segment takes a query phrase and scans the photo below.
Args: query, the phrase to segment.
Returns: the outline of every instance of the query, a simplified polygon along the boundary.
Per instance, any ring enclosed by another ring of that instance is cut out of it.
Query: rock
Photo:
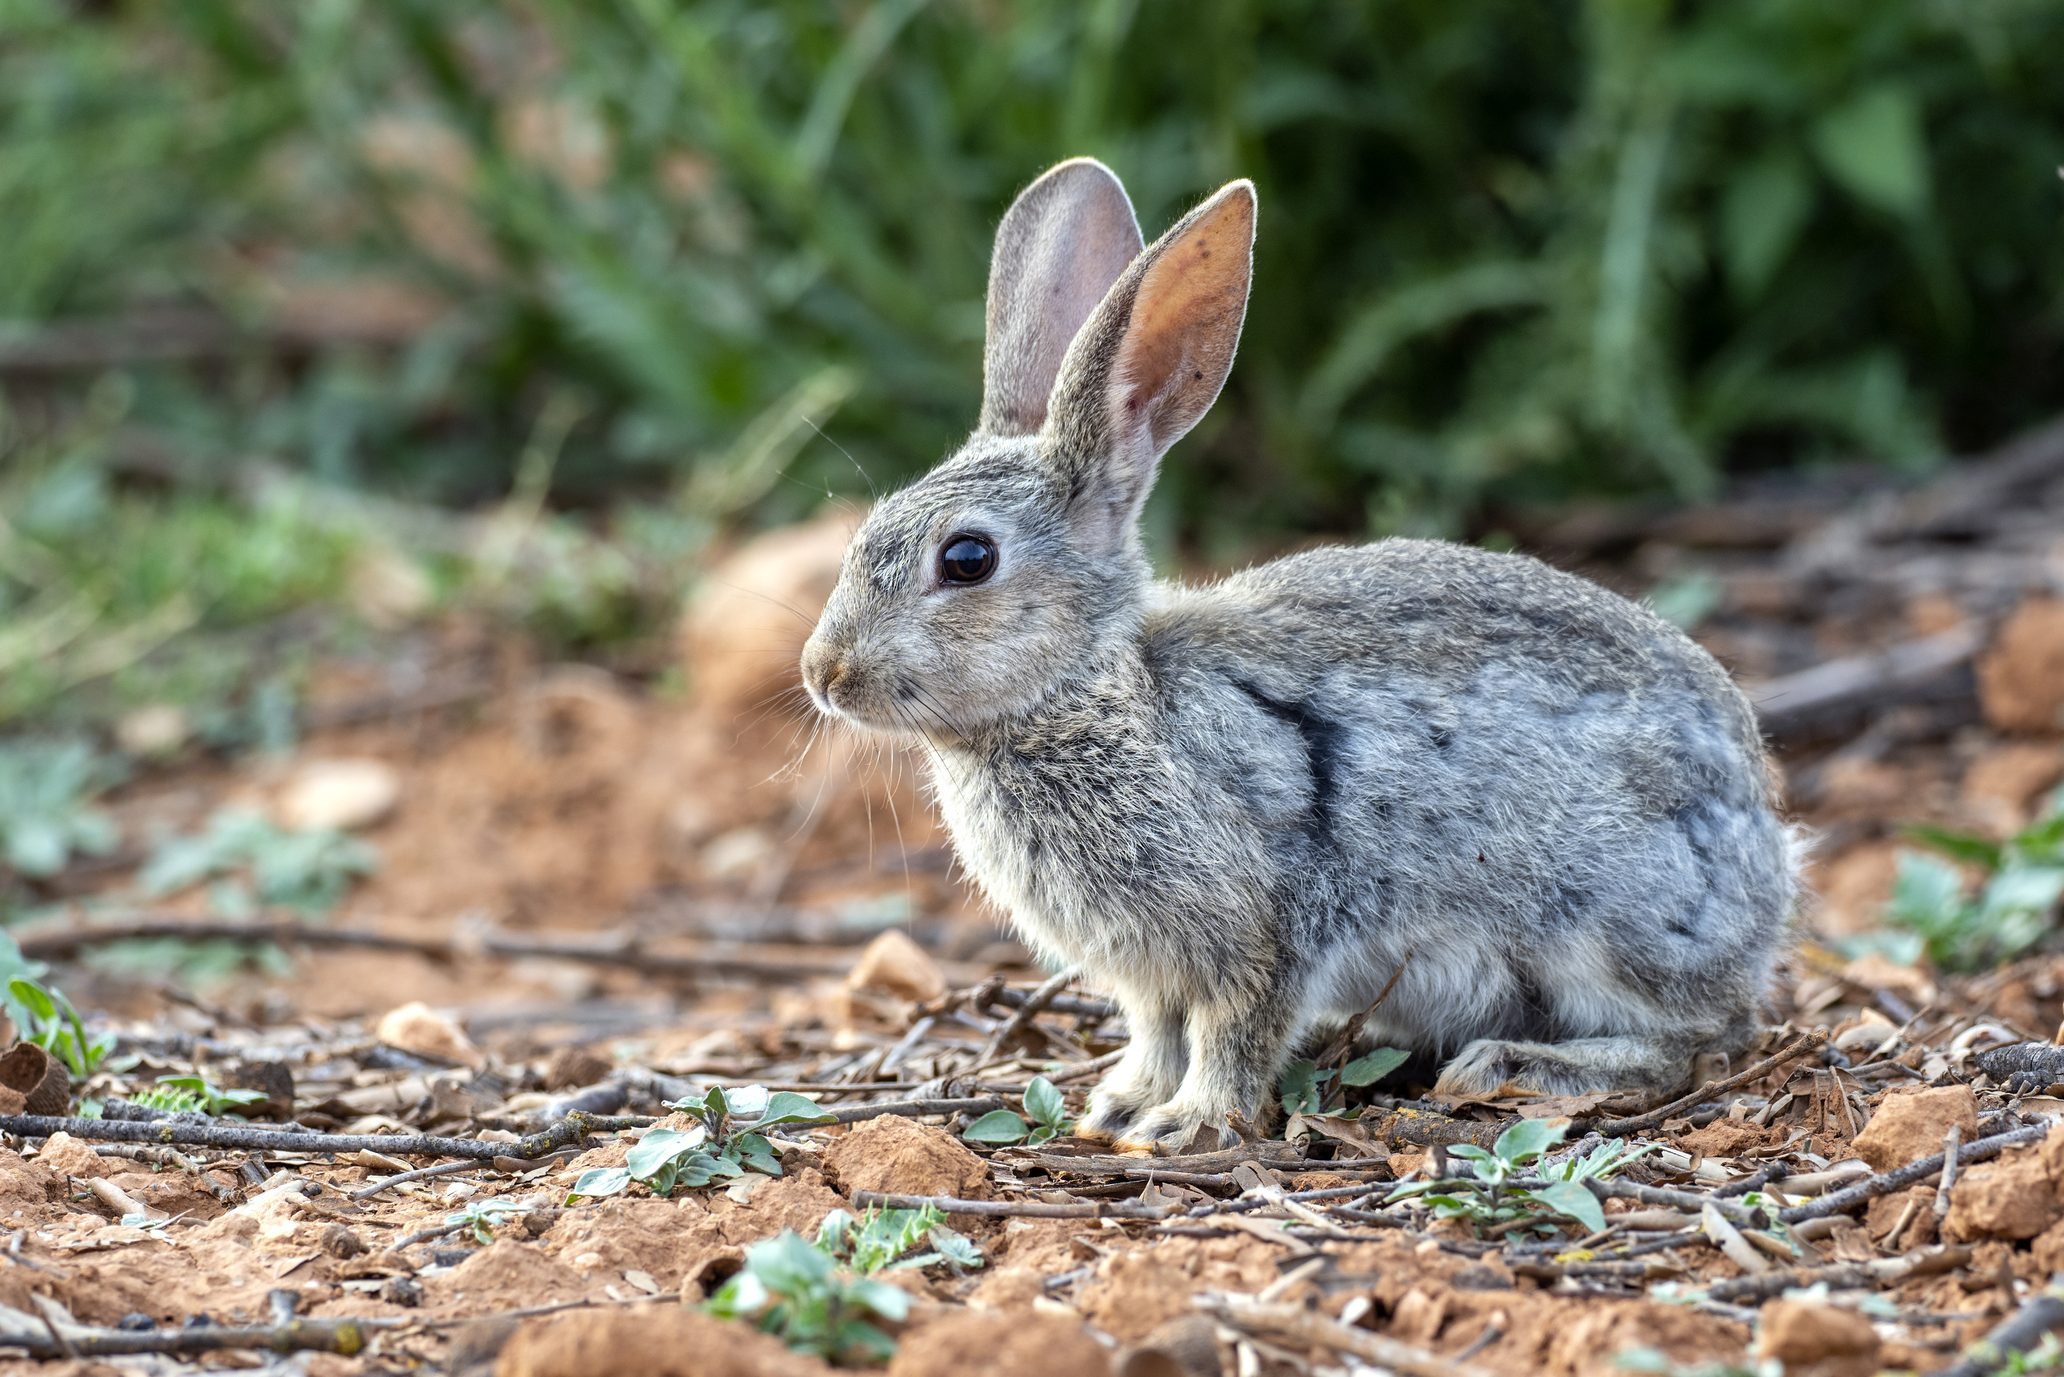
[[[542,1081],[545,1089],[552,1091],[565,1091],[585,1088],[604,1081],[614,1070],[614,1063],[607,1057],[589,1048],[581,1047],[561,1047],[550,1056],[542,1069]]]
[[[2064,745],[2028,742],[2010,742],[1987,752],[1972,763],[1963,777],[1962,792],[1966,803],[1976,811],[1989,811],[2002,831],[2018,830],[2034,816],[2044,798],[2064,780]]]
[[[986,1164],[959,1141],[941,1129],[918,1124],[900,1116],[886,1115],[862,1122],[824,1149],[824,1169],[842,1190],[954,1196],[971,1199],[990,1199],[993,1194]]]
[[[168,756],[185,744],[192,734],[192,723],[184,708],[171,704],[152,704],[132,710],[119,718],[115,727],[116,742],[127,754],[147,758]]]
[[[2030,598],[2023,601],[2001,627],[1977,665],[1980,703],[1987,721],[2000,730],[2030,733],[2064,732],[2064,599]]]
[[[265,1097],[240,1108],[237,1112],[247,1119],[289,1120],[293,1117],[295,1102],[295,1085],[291,1070],[285,1063],[277,1061],[247,1061],[231,1065],[224,1077],[225,1088],[255,1092]]]
[[[1952,1190],[1950,1209],[1944,1223],[1944,1235],[1953,1241],[1972,1242],[1990,1239],[2021,1240],[2034,1238],[2056,1222],[2060,1214],[2043,1154],[2033,1145],[2012,1150],[1993,1161],[1962,1169]]]
[[[321,759],[308,761],[298,767],[283,786],[277,800],[277,815],[282,826],[297,830],[356,830],[376,824],[391,813],[399,799],[400,785],[396,771],[383,762],[370,759]]]
[[[417,1000],[391,1010],[379,1019],[374,1036],[380,1041],[405,1052],[448,1064],[480,1068],[486,1059],[455,1021]]]
[[[860,516],[834,510],[803,524],[770,531],[743,545],[711,569],[698,586],[681,622],[680,645],[695,708],[721,720],[756,713],[769,706],[807,708],[799,698],[783,699],[783,690],[800,687],[800,651],[837,579],[843,553]]]
[[[903,931],[892,928],[884,931],[868,945],[848,975],[847,983],[851,989],[882,991],[915,1001],[936,999],[947,991],[947,982],[934,960]]]
[[[35,1161],[44,1169],[64,1177],[100,1177],[114,1174],[114,1167],[109,1160],[101,1157],[87,1144],[64,1132],[58,1132],[49,1137],[38,1152]]]
[[[820,1360],[792,1352],[778,1340],[745,1324],[718,1320],[686,1308],[653,1305],[634,1309],[601,1309],[578,1311],[527,1321],[503,1344],[494,1370],[498,1377],[591,1377],[604,1373],[630,1373],[645,1377],[830,1377],[834,1370]]]
[[[1780,1362],[1789,1377],[1869,1377],[1878,1371],[1879,1338],[1868,1320],[1853,1311],[1812,1303],[1780,1300],[1762,1308],[1755,1356]]]
[[[1111,1370],[1111,1359],[1079,1320],[1048,1313],[1013,1313],[961,1310],[905,1334],[887,1370],[889,1377],[967,1377],[979,1373],[1009,1374],[1013,1377],[1107,1377]]]
[[[1958,1085],[1940,1088],[1897,1088],[1886,1093],[1853,1145],[1856,1154],[1877,1171],[1890,1170],[1942,1151],[1946,1132],[1952,1124],[1962,1127],[1962,1142],[1969,1143],[1977,1137],[1977,1115],[1975,1097],[1969,1086]]]

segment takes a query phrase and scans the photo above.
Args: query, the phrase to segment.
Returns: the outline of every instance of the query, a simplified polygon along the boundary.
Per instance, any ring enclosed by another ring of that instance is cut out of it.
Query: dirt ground
[[[1723,586],[1704,638],[1768,696],[1795,808],[1818,835],[1810,908],[1756,1057],[1773,1064],[1665,1107],[1607,1101],[1456,1103],[1358,1091],[1359,1119],[1305,1116],[1242,1153],[1185,1159],[1112,1158],[1064,1136],[1038,1148],[971,1144],[958,1131],[1047,1074],[1074,1110],[1125,1034],[1095,990],[1072,987],[1024,1018],[1042,975],[962,886],[906,756],[822,730],[798,709],[788,669],[844,534],[834,519],[732,553],[682,625],[687,696],[666,698],[589,667],[541,664],[480,627],[422,631],[409,654],[325,667],[310,713],[322,725],[286,761],[179,767],[138,780],[117,801],[128,836],[192,824],[227,802],[352,825],[381,863],[284,966],[205,986],[97,959],[98,943],[43,934],[58,979],[83,1008],[112,1011],[138,1063],[85,1088],[106,1096],[197,1065],[231,1084],[287,1075],[274,1117],[321,1133],[431,1135],[509,1145],[506,1155],[95,1144],[87,1134],[16,1134],[0,1152],[0,1304],[60,1337],[38,1371],[87,1373],[268,1365],[301,1372],[804,1373],[828,1366],[697,1308],[755,1242],[889,1194],[941,1197],[983,1264],[888,1273],[913,1299],[890,1373],[1622,1372],[1629,1354],[1680,1367],[1771,1359],[1793,1374],[1937,1370],[2034,1303],[2064,1265],[2064,1143],[2045,1076],[2008,1083],[1987,1053],[2049,1038],[2064,1022],[2064,957],[2047,954],[1965,979],[1836,949],[1880,922],[1905,824],[1928,820],[2004,836],[2064,780],[2064,543],[1988,545],[2040,554],[2017,581],[1949,571],[1929,586],[1876,589],[1840,563],[1800,564],[1804,526],[1746,542],[1747,505],[1727,535],[1560,527],[1531,539],[1627,586],[1670,575],[1695,555]],[[1396,1182],[1452,1174],[1449,1146],[1487,1140],[1518,1117],[1567,1120],[1570,1145],[1623,1136],[1656,1145],[1604,1200],[1607,1228],[1502,1237],[1385,1200]],[[583,1171],[619,1164],[672,1098],[751,1083],[805,1092],[849,1121],[776,1134],[783,1175],[567,1203]],[[176,1356],[163,1341],[194,1324],[303,1328],[315,1353]],[[1967,638],[1937,675],[1866,662],[1843,697],[1800,675],[1860,652]],[[523,1157],[572,1108],[640,1120]],[[99,922],[203,923],[198,894]],[[88,900],[125,879],[120,857],[67,897]],[[95,1356],[106,1332],[135,1335],[143,1356]],[[450,1217],[503,1201],[482,1237]],[[1954,1128],[1952,1172],[1926,1169]],[[383,1322],[345,1341],[348,1318]],[[1816,541],[1840,518],[1810,513]]]

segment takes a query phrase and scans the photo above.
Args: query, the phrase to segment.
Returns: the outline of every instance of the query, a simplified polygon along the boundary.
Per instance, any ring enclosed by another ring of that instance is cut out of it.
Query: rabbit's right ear
[[[1041,428],[1062,361],[1075,334],[1144,245],[1128,194],[1112,170],[1093,158],[1075,158],[1055,166],[1022,191],[998,225],[987,292],[983,403],[978,429],[994,435],[1031,435]]]

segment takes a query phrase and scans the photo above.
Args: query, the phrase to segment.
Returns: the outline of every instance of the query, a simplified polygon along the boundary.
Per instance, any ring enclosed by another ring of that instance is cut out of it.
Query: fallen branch
[[[1490,1377],[1486,1369],[1355,1327],[1294,1305],[1271,1305],[1249,1297],[1230,1295],[1202,1295],[1192,1302],[1201,1310],[1233,1328],[1291,1339],[1308,1347],[1346,1353],[1409,1377]]]
[[[1946,1154],[1939,1153],[1894,1170],[1873,1175],[1852,1186],[1832,1192],[1820,1198],[1782,1211],[1779,1218],[1787,1225],[1849,1211],[1880,1196],[1927,1181],[1946,1166]],[[2053,1121],[2044,1120],[1972,1142],[1957,1151],[1958,1162],[1965,1164],[1989,1160],[2011,1147],[2039,1141],[2049,1134]]]
[[[964,1098],[918,1099],[829,1107],[824,1110],[830,1122],[851,1123],[891,1115],[918,1117],[984,1113],[1004,1107],[1003,1099],[995,1096]]]
[[[180,1120],[132,1121],[22,1115],[0,1116],[0,1132],[27,1138],[47,1138],[60,1132],[85,1141],[120,1142],[212,1147],[265,1152],[318,1153],[376,1152],[389,1155],[459,1157],[487,1163],[497,1158],[532,1160],[580,1142],[588,1135],[649,1126],[655,1120],[641,1116],[603,1118],[575,1112],[546,1129],[511,1142],[443,1137],[425,1134],[343,1134],[291,1131]]]
[[[20,1349],[31,1357],[45,1359],[155,1354],[173,1356],[193,1356],[221,1350],[264,1350],[277,1353],[318,1352],[352,1356],[361,1354],[374,1334],[414,1324],[413,1320],[351,1317],[329,1319],[296,1318],[274,1325],[238,1326],[199,1325],[190,1327],[129,1330],[78,1325],[49,1320],[9,1307],[0,1307],[0,1349]]]
[[[1926,698],[1938,691],[1956,691],[1951,676],[1960,672],[1980,648],[1983,639],[1978,628],[1965,624],[1931,636],[1895,645],[1883,651],[1840,658],[1764,683],[1751,692],[1762,730],[1777,738],[1795,737],[1824,728],[1831,719]],[[1968,683],[1960,690],[1968,696]]]
[[[1105,1218],[1166,1220],[1178,1213],[1177,1206],[1144,1204],[1132,1201],[1061,1203],[1017,1200],[989,1201],[939,1195],[917,1195],[860,1190],[853,1193],[854,1204],[859,1207],[909,1210],[933,1207],[944,1213],[998,1217],[1068,1218]]]
[[[1034,990],[993,1034],[976,1060],[976,1065],[987,1065],[1000,1050],[1025,1031],[1035,1017],[1049,1006],[1078,975],[1077,968],[1069,966],[1056,973]]]
[[[1826,1045],[1826,1032],[1814,1031],[1802,1035],[1771,1055],[1730,1076],[1706,1083],[1690,1093],[1635,1116],[1620,1119],[1577,1121],[1573,1129],[1597,1133],[1606,1137],[1622,1137],[1654,1129],[1676,1114],[1695,1107],[1722,1094],[1759,1080],[1772,1071],[1798,1060]]]
[[[780,980],[847,973],[862,953],[857,947],[681,941],[658,943],[624,932],[559,936],[459,929],[448,935],[312,925],[296,919],[268,919],[246,922],[188,920],[144,915],[93,922],[78,920],[25,927],[17,935],[25,957],[60,961],[97,947],[132,941],[234,942],[291,947],[341,948],[409,953],[444,961],[490,956],[506,959],[541,959],[624,968],[659,977],[738,976]],[[947,961],[938,963],[949,979],[965,980],[989,968]]]
[[[2064,1330],[2064,1288],[2054,1281],[2051,1286],[2031,1296],[2012,1317],[1998,1326],[1969,1350],[1960,1362],[1942,1371],[1940,1377],[1984,1377],[2008,1369],[2009,1357],[2035,1349],[2047,1336]]]

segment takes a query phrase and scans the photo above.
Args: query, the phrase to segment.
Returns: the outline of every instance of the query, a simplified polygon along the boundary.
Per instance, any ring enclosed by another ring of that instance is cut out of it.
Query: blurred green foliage
[[[2064,160],[2064,5],[2054,0],[1923,0],[1902,4],[1300,0],[1034,1],[546,0],[458,6],[422,0],[183,0],[177,5],[0,0],[0,218],[10,237],[0,316],[17,344],[55,320],[207,305],[249,328],[240,346],[170,362],[117,358],[118,405],[86,406],[94,370],[5,372],[4,453],[70,447],[202,484],[253,454],[337,482],[462,502],[505,496],[525,452],[551,451],[541,475],[556,502],[663,501],[693,526],[804,511],[829,488],[898,478],[936,459],[974,417],[988,232],[1015,189],[1058,157],[1093,152],[1126,177],[1150,234],[1220,180],[1254,176],[1263,201],[1256,298],[1226,404],[1179,456],[1155,517],[1169,530],[1240,540],[1288,527],[1453,529],[1498,502],[1657,488],[1702,495],[1728,470],[1860,455],[1901,464],[1994,440],[2054,406],[2064,282],[2057,168]]]

